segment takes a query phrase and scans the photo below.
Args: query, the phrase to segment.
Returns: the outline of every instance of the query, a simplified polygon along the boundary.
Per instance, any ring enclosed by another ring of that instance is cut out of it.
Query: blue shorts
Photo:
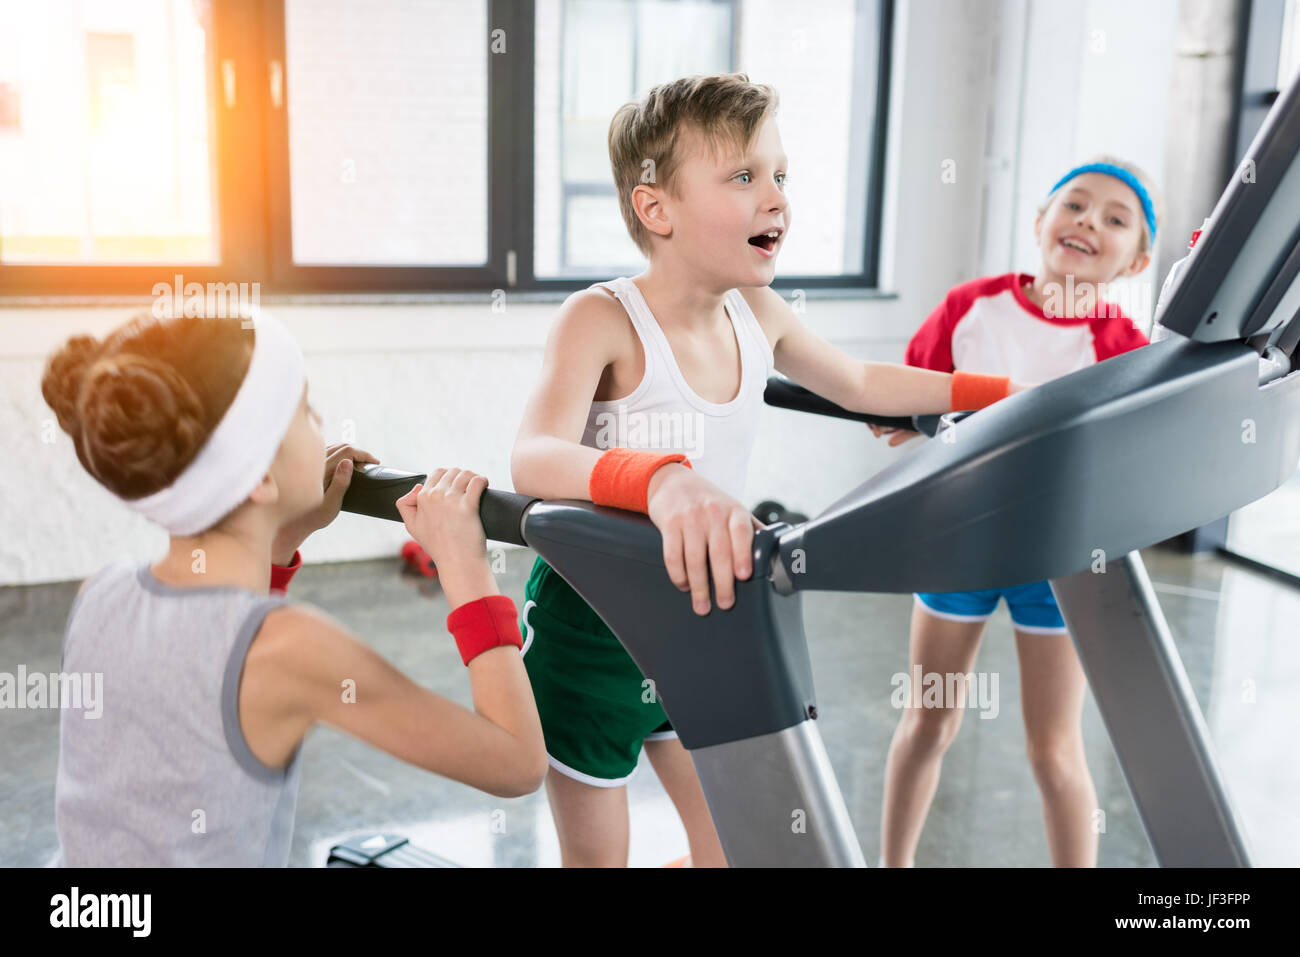
[[[974,622],[988,620],[1001,598],[1005,597],[1013,623],[1018,630],[1031,633],[1067,633],[1066,627],[1048,582],[1042,581],[1035,583],[996,589],[941,593],[916,593],[915,600],[931,614],[949,620]]]

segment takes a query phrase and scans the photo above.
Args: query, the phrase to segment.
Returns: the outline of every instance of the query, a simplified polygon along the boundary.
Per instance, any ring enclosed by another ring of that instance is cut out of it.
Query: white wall
[[[1031,48],[1027,73],[1011,72],[999,50],[1022,50],[1024,4],[1007,0],[900,0],[896,25],[883,283],[896,299],[808,299],[805,322],[855,357],[899,361],[907,339],[951,285],[977,275],[1012,268],[982,250],[992,217],[1003,216],[1005,236],[1025,228],[1024,205],[1072,160],[1082,133],[1159,170],[1147,154],[1164,111],[1143,106],[1136,114],[1108,98],[1116,89],[1167,89],[1167,77],[1151,75],[1172,52],[1173,35],[1153,9],[1172,15],[1173,0],[1147,5],[1091,1],[1059,39],[1071,56]],[[487,474],[496,487],[509,487],[508,453],[520,412],[537,370],[552,305],[508,301],[505,314],[493,314],[485,298],[481,304],[285,304],[274,306],[305,348],[313,401],[324,416],[328,441],[350,421],[354,442],[399,467],[464,466]],[[120,554],[148,558],[165,547],[165,535],[122,506],[84,474],[38,391],[43,358],[69,335],[83,331],[102,334],[134,311],[125,307],[10,307],[0,309],[0,428],[8,464],[0,473],[0,585],[81,578]],[[749,505],[768,497],[814,513],[903,453],[873,440],[864,427],[770,409],[759,432],[747,493]],[[400,526],[345,515],[310,541],[303,552],[311,562],[393,555],[406,536]],[[1003,117],[1017,110],[1024,79],[1029,110],[1011,160],[1026,184],[1015,214],[985,209],[986,156],[996,156]],[[1045,77],[1077,53],[1087,38],[1080,30],[1101,15],[1112,45],[1104,83],[1084,68],[1072,68],[1073,80],[1046,92]],[[1118,127],[1082,119],[1103,101]],[[1066,4],[1032,3],[1031,24],[1041,8],[1052,15]],[[957,182],[941,181],[946,160],[956,163]],[[1121,134],[1142,127],[1144,137],[1130,145]]]
[[[1042,0],[1003,0],[997,70],[998,93],[994,100],[982,268],[987,274],[1015,269],[1033,273],[1041,260],[1032,229],[1039,205],[1055,182],[1072,167],[1098,153],[1111,153],[1139,165],[1161,188],[1166,161],[1165,136],[1178,21],[1178,0],[1090,0],[1084,3],[1053,3]],[[1154,265],[1136,277],[1116,283],[1130,298],[1121,301],[1141,327],[1149,328],[1150,310],[1163,277]]]

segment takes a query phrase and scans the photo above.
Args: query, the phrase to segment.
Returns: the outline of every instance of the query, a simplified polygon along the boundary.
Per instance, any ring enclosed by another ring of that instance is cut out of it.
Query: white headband
[[[176,536],[192,535],[210,528],[247,498],[265,476],[301,402],[305,380],[302,350],[279,321],[259,309],[250,314],[256,337],[250,363],[236,397],[198,454],[169,487],[140,499],[123,501]]]

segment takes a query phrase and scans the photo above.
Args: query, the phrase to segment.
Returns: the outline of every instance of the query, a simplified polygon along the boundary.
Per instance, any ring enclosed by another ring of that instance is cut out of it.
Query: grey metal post
[[[1104,573],[1080,572],[1051,583],[1154,853],[1162,866],[1243,867],[1250,863],[1244,835],[1236,819],[1216,763],[1208,731],[1139,554],[1132,551],[1118,561],[1107,563]]]
[[[691,754],[721,842],[731,867],[866,867],[864,857],[820,735],[812,719],[795,726],[761,736],[695,749]]]

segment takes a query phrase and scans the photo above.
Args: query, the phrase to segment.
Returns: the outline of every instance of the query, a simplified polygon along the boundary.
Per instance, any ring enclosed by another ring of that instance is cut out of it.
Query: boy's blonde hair
[[[749,148],[764,120],[777,109],[778,94],[771,85],[751,83],[745,73],[689,76],[653,87],[641,101],[624,104],[615,114],[609,127],[608,144],[613,175],[621,212],[630,235],[643,254],[650,256],[650,233],[639,220],[632,199],[632,191],[642,183],[658,185],[676,197],[673,180],[686,156],[681,142],[683,129],[688,126],[698,133],[714,156],[727,147],[743,152]]]
[[[1098,154],[1077,165],[1106,164],[1115,166],[1131,174],[1147,192],[1151,202],[1157,230],[1163,225],[1165,211],[1163,195],[1146,172],[1134,164],[1114,156],[1106,154]],[[1137,215],[1142,229],[1138,252],[1140,256],[1152,249],[1152,236],[1140,206]],[[1060,189],[1049,194],[1038,209],[1038,215],[1042,217]],[[1059,187],[1064,189],[1068,182]]]

